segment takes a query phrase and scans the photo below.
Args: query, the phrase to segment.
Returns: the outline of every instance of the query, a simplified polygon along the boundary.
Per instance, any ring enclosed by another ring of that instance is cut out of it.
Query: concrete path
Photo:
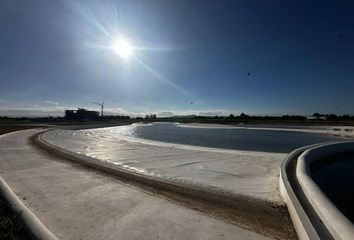
[[[263,236],[243,229],[231,224],[212,218],[194,210],[181,206],[159,197],[101,174],[94,172],[75,164],[69,162],[54,160],[43,154],[29,144],[28,138],[41,130],[25,130],[0,136],[0,175],[12,189],[23,201],[28,208],[33,211],[46,226],[60,239],[269,239]]]

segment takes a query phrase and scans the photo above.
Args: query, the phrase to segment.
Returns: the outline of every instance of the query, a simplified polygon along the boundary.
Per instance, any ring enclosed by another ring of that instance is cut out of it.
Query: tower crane
[[[91,102],[92,104],[99,105],[101,108],[101,116],[103,119],[104,114],[103,116],[104,105],[104,102],[100,103],[95,102]]]

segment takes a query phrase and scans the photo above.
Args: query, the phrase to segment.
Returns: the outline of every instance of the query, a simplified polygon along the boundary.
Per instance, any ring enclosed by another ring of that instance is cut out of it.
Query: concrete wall
[[[326,227],[335,239],[353,239],[354,235],[354,229],[353,225],[341,212],[322,191],[316,183],[312,180],[311,175],[310,167],[313,162],[318,161],[329,155],[336,154],[343,152],[354,151],[354,142],[350,142],[346,143],[339,143],[316,147],[309,149],[302,153],[298,159],[296,170],[296,176],[307,198]],[[349,188],[348,191],[352,191]]]
[[[280,173],[280,189],[281,195],[286,203],[295,228],[298,235],[299,239],[320,239],[326,236],[330,239],[353,239],[354,233],[354,226],[336,207],[328,198],[311,178],[310,166],[313,162],[318,161],[329,155],[345,152],[354,151],[354,142],[340,142],[342,143],[320,144],[304,147],[296,150],[289,154],[281,166]]]

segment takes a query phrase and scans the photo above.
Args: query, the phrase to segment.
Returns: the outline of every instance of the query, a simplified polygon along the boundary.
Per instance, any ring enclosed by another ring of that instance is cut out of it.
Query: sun
[[[121,39],[114,43],[114,45],[112,47],[114,51],[118,54],[123,58],[126,59],[131,55],[133,51],[133,47],[130,42],[124,39]]]

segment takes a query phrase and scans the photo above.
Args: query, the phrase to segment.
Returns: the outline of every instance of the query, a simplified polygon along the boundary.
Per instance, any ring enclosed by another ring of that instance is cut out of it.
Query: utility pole
[[[104,117],[103,113],[104,107],[104,102],[100,103],[95,102],[91,102],[92,104],[99,105],[101,108],[101,116],[103,120],[103,115]]]

